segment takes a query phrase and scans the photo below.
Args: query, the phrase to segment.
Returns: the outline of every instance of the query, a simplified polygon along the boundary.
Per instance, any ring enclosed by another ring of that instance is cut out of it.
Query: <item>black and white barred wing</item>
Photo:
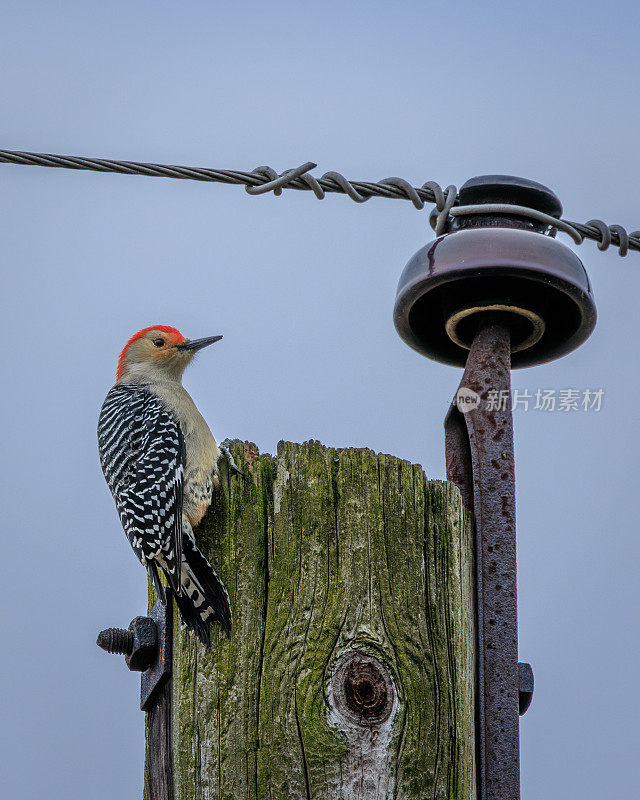
[[[116,385],[109,392],[101,410],[98,427],[99,450],[103,473],[114,498],[123,527],[134,551],[142,564],[146,565],[157,585],[157,566],[162,566],[175,593],[180,593],[180,567],[182,560],[182,506],[185,447],[179,424],[157,396],[143,386],[129,385]]]

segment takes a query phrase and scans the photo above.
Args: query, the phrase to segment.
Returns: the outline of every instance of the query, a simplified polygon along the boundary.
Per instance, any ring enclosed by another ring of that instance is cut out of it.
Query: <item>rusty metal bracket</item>
[[[148,614],[155,621],[157,632],[157,647],[154,661],[141,676],[141,697],[140,706],[142,711],[149,711],[154,701],[157,691],[171,675],[172,661],[172,611],[173,603],[170,593],[168,593],[166,606],[159,599]]]
[[[588,338],[596,324],[596,308],[591,285],[583,264],[575,253],[554,239],[563,206],[553,191],[533,180],[506,175],[486,175],[473,177],[460,188],[457,204],[444,209],[442,191],[439,196],[436,234],[443,234],[414,253],[400,276],[394,308],[394,322],[399,335],[410,347],[432,360],[466,368],[459,389],[445,420],[447,478],[459,486],[465,507],[473,512],[475,523],[478,684],[478,789],[481,800],[517,800],[519,796],[519,716],[528,708],[533,692],[533,674],[529,665],[518,663],[514,454],[510,382],[511,369],[546,363],[574,350]],[[607,236],[603,226],[592,219],[593,226]]]
[[[481,319],[467,359],[465,370],[457,396],[466,401],[452,404],[445,420],[447,478],[459,486],[465,507],[473,512],[475,524],[477,622],[478,638],[478,752],[480,797],[484,800],[516,800],[520,797],[519,776],[519,671],[517,647],[515,492],[513,429],[510,395],[511,344],[509,330],[499,317],[488,314]]]

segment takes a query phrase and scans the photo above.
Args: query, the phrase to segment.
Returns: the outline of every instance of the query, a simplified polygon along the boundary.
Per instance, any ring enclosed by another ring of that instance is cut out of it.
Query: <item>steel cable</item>
[[[0,163],[59,168],[215,182],[233,185],[243,185],[249,194],[257,195],[272,191],[279,196],[284,188],[312,191],[318,199],[323,199],[326,193],[342,193],[360,204],[373,197],[410,200],[416,209],[423,209],[425,201],[436,205],[432,223],[437,236],[444,233],[451,218],[477,212],[477,206],[457,206],[458,191],[452,184],[444,190],[434,181],[426,181],[419,189],[400,177],[391,177],[375,182],[351,181],[337,171],[326,172],[319,179],[309,173],[318,165],[312,162],[278,173],[269,166],[261,166],[250,172],[137,162],[4,150],[0,150]],[[593,219],[584,224],[558,219],[529,208],[503,204],[491,205],[494,213],[507,213],[530,217],[568,234],[579,244],[586,238],[597,242],[599,249],[605,250],[612,245],[618,248],[620,256],[626,256],[629,250],[640,251],[640,229],[629,233],[619,224],[608,225],[599,219]]]

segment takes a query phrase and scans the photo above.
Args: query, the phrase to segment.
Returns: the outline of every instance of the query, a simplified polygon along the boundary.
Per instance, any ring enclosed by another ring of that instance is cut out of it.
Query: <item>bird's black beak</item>
[[[189,340],[177,345],[176,349],[180,351],[197,351],[205,347],[218,341],[223,338],[221,334],[216,336],[208,337],[195,340]]]

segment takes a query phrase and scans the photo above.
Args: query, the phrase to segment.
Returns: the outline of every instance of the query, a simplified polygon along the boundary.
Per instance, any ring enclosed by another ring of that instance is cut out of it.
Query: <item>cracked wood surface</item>
[[[230,448],[245,477],[230,476],[225,462],[221,469],[221,488],[197,533],[198,541],[229,589],[234,618],[230,639],[214,629],[209,653],[175,621],[171,727],[176,800],[349,800],[408,799],[469,800],[475,798],[474,688],[475,660],[472,588],[472,528],[454,485],[426,479],[420,466],[365,449],[332,449],[313,441],[302,444],[279,443],[277,456],[259,455],[254,446],[233,442]]]

